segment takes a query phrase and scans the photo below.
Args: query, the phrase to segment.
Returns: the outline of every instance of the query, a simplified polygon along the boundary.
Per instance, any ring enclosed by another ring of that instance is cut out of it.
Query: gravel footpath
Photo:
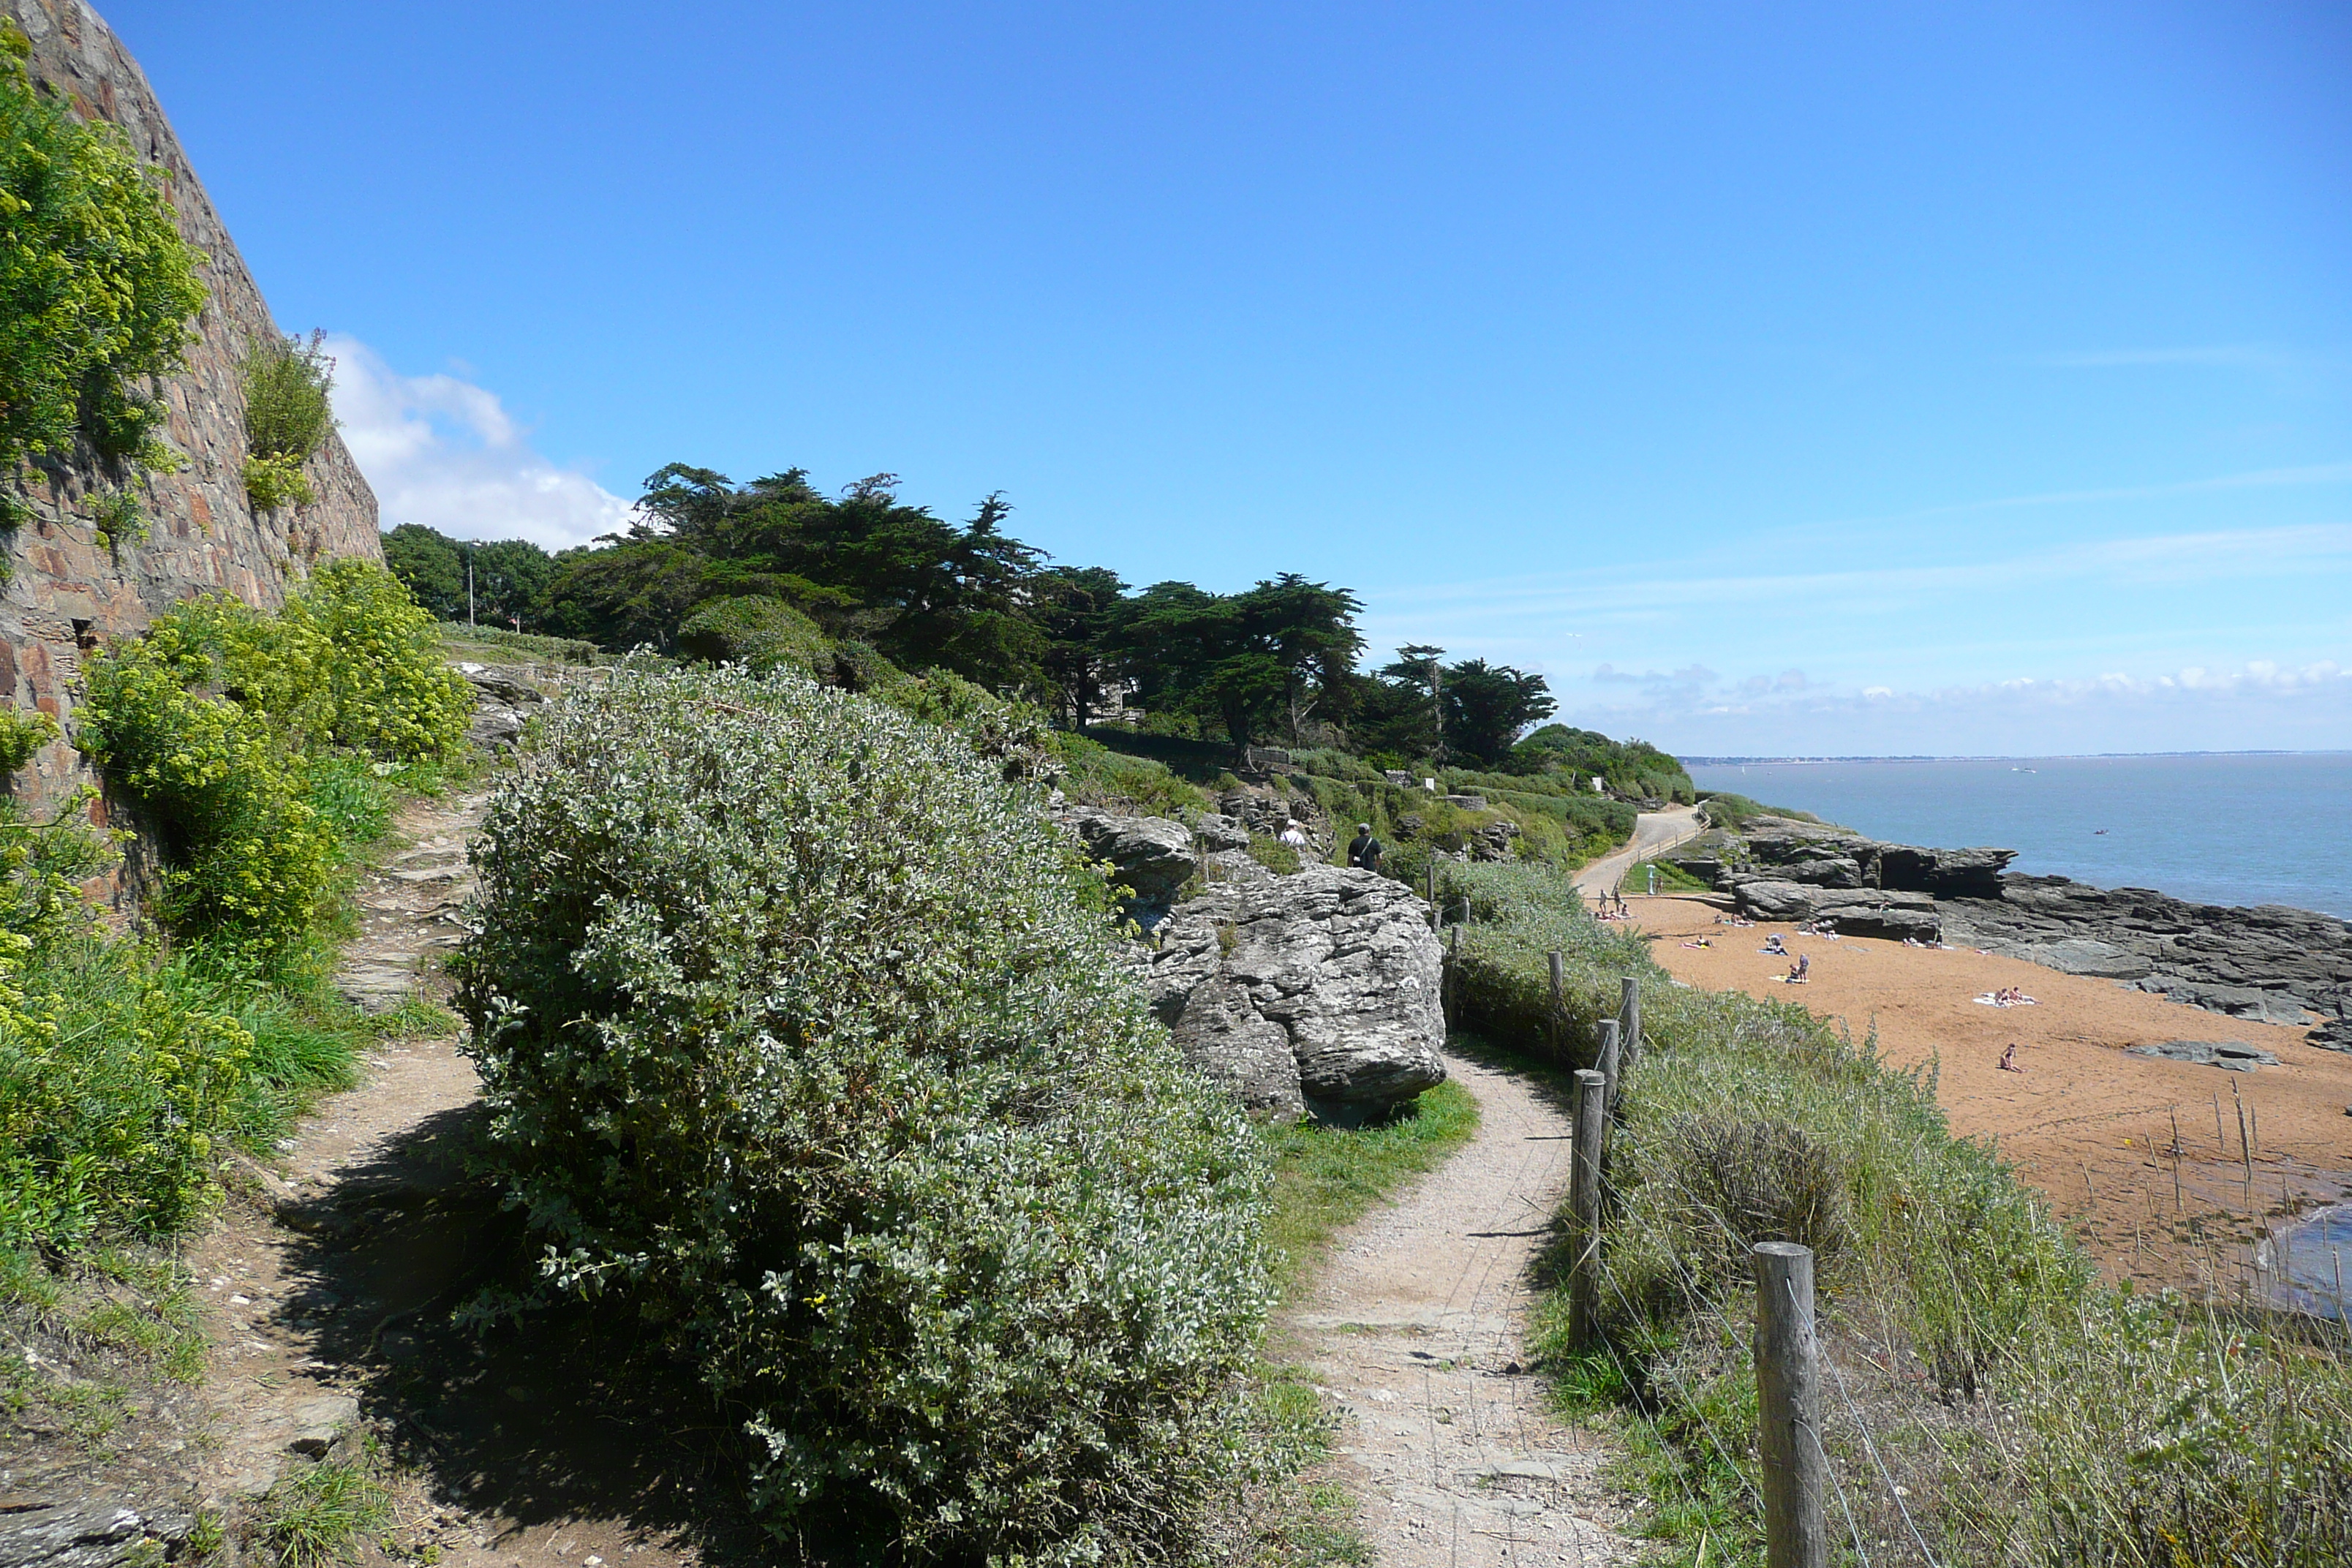
[[[1479,1100],[1482,1120],[1474,1141],[1392,1205],[1342,1232],[1314,1292],[1288,1322],[1321,1392],[1344,1413],[1338,1447],[1379,1563],[1391,1568],[1449,1568],[1507,1563],[1633,1563],[1641,1553],[1618,1532],[1626,1518],[1621,1500],[1597,1476],[1610,1452],[1599,1437],[1563,1425],[1549,1412],[1543,1381],[1525,1369],[1527,1328],[1534,1295],[1528,1274],[1570,1181],[1570,1119],[1528,1078],[1448,1052],[1448,1071]]]

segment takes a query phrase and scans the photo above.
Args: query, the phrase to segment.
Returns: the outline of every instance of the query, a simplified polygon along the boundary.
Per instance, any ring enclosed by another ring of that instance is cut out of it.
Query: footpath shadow
[[[349,1172],[327,1195],[279,1211],[301,1239],[289,1260],[301,1282],[286,1305],[312,1329],[315,1358],[358,1389],[362,1415],[403,1466],[426,1478],[440,1500],[521,1532],[575,1521],[612,1520],[633,1539],[720,1563],[774,1561],[773,1542],[740,1523],[742,1452],[737,1430],[690,1372],[666,1354],[625,1310],[572,1305],[525,1313],[475,1331],[454,1315],[490,1292],[519,1300],[537,1286],[539,1247],[489,1182],[465,1170],[484,1114],[478,1104],[427,1118],[381,1158]]]

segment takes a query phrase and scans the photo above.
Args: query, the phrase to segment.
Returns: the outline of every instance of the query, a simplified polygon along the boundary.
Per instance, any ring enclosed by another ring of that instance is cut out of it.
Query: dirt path
[[[388,1210],[448,1184],[457,1173],[432,1160],[433,1123],[452,1124],[478,1096],[477,1076],[450,1037],[389,1042],[362,1059],[362,1085],[326,1101],[281,1144],[278,1170],[261,1173],[257,1204],[229,1215],[196,1246],[189,1260],[212,1310],[212,1393],[218,1444],[205,1489],[220,1504],[263,1492],[299,1458],[315,1458],[360,1425],[362,1373],[332,1347],[355,1321],[381,1319],[387,1308],[325,1261],[320,1246],[380,1224]],[[457,912],[471,886],[464,842],[479,821],[486,796],[474,794],[409,803],[395,818],[394,833],[413,845],[366,878],[356,897],[361,929],[334,979],[337,989],[371,1014],[390,1011],[414,994],[446,1001],[449,986],[432,959],[455,942]]]
[[[1579,891],[1590,897],[1616,889],[1628,869],[1640,858],[1654,855],[1705,830],[1694,806],[1675,806],[1664,812],[1639,814],[1633,837],[1625,847],[1588,864],[1576,874],[1575,884]]]
[[[396,1514],[379,1536],[397,1546],[397,1558],[465,1568],[601,1563],[656,1568],[702,1561],[693,1495],[701,1461],[667,1435],[693,1422],[646,1410],[642,1388],[616,1389],[594,1324],[539,1319],[477,1339],[449,1320],[483,1285],[527,1286],[531,1247],[488,1185],[464,1170],[478,1112],[479,1081],[452,1036],[388,1043],[367,1058],[362,1086],[326,1102],[281,1146],[282,1164],[195,1247],[189,1261],[210,1310],[209,1455],[199,1485],[205,1502],[233,1517],[267,1510],[251,1501],[307,1458],[357,1458],[372,1446],[390,1459]],[[452,987],[438,961],[458,940],[457,914],[471,887],[466,850],[487,798],[478,793],[410,804],[394,827],[414,847],[396,854],[358,890],[361,927],[334,983],[370,1013],[388,1012],[414,994],[445,1003]]]
[[[1344,1413],[1339,1444],[1359,1499],[1364,1527],[1384,1568],[1473,1568],[1479,1564],[1633,1563],[1640,1552],[1618,1533],[1624,1511],[1596,1472],[1607,1453],[1594,1436],[1564,1426],[1548,1412],[1544,1382],[1524,1367],[1532,1291],[1528,1272],[1567,1186],[1571,1162],[1569,1117],[1525,1076],[1449,1053],[1448,1070],[1479,1100],[1482,1121],[1473,1142],[1391,1206],[1342,1232],[1313,1294],[1287,1321],[1323,1391]]]

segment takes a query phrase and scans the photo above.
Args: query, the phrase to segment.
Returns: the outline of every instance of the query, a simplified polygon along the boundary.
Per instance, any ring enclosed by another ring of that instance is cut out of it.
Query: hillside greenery
[[[251,344],[240,372],[247,448],[242,469],[248,502],[258,511],[310,504],[315,498],[304,468],[335,426],[330,401],[334,362],[323,350],[323,332],[314,332],[308,341],[269,336]]]
[[[1262,1231],[1267,1162],[1244,1117],[1183,1064],[1112,953],[1118,935],[1104,879],[1008,778],[1029,738],[993,696],[937,674],[891,706],[780,670],[763,680],[738,668],[671,672],[635,663],[566,696],[533,729],[482,830],[478,926],[462,956],[462,995],[491,1114],[488,1157],[544,1241],[551,1290],[622,1299],[697,1365],[753,1443],[752,1508],[772,1531],[866,1561],[1084,1563],[1179,1556],[1243,1447],[1249,1372],[1270,1289]]]
[[[584,640],[616,653],[642,647],[677,658],[793,666],[849,690],[874,690],[894,670],[942,670],[1046,712],[1056,729],[1102,739],[1107,728],[1219,747],[1227,768],[1254,745],[1333,751],[1396,768],[1462,767],[1537,780],[1581,772],[1622,798],[1691,798],[1690,782],[1674,760],[1650,747],[1554,725],[1527,735],[1557,707],[1542,676],[1416,644],[1368,670],[1354,593],[1286,572],[1228,594],[1174,580],[1133,589],[1108,568],[1063,566],[1008,532],[1009,505],[990,495],[961,523],[900,500],[894,475],[877,474],[827,496],[797,468],[739,485],[716,472],[675,463],[651,476],[629,528],[590,547],[551,554],[520,540],[472,545],[409,523],[385,535],[386,561],[424,605],[446,620],[466,618],[464,564],[474,563],[474,618],[522,631]]]
[[[82,443],[119,468],[176,468],[183,460],[162,441],[163,410],[150,388],[152,378],[175,370],[205,293],[196,276],[205,258],[184,242],[162,181],[143,168],[119,130],[102,121],[82,122],[61,101],[33,87],[24,67],[30,45],[14,23],[0,23],[0,479],[13,479],[25,463],[59,459]],[[0,494],[0,523],[20,521],[22,502]]]
[[[1454,1018],[1559,1068],[1591,1066],[1598,1019],[1617,1015],[1621,975],[1643,982],[1643,1055],[1625,1073],[1606,1175],[1601,1333],[1594,1344],[1573,1342],[1564,1300],[1554,1302],[1542,1358],[1570,1413],[1617,1419],[1631,1448],[1622,1477],[1649,1494],[1648,1532],[1675,1562],[1761,1563],[1748,1247],[1765,1239],[1812,1247],[1826,1355],[1823,1442],[1840,1482],[1832,1531],[1900,1560],[1921,1541],[1934,1562],[1997,1564],[2323,1564],[2352,1558],[2352,1373],[2330,1334],[2258,1312],[2106,1286],[2038,1197],[1984,1144],[1953,1136],[1937,1102],[1933,1072],[1903,1072],[1799,1006],[1671,985],[1636,937],[1593,921],[1566,879],[1543,866],[1474,865],[1447,868],[1440,895],[1472,906],[1451,976]],[[1562,1013],[1550,1008],[1548,953],[1564,953],[1569,984]]]

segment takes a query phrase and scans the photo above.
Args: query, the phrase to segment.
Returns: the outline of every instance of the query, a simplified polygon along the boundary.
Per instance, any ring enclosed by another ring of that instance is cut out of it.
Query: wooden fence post
[[[1612,1018],[1603,1018],[1597,1023],[1598,1045],[1596,1064],[1604,1079],[1606,1099],[1604,1102],[1610,1114],[1613,1116],[1617,1105],[1618,1083],[1622,1063],[1618,1021]]]
[[[1599,1318],[1600,1266],[1601,1163],[1606,1113],[1606,1081],[1601,1073],[1587,1069],[1575,1073],[1577,1088],[1570,1204],[1575,1228],[1575,1251],[1570,1278],[1571,1338],[1579,1345],[1590,1343],[1596,1335]]]
[[[1642,1043],[1640,986],[1638,979],[1630,975],[1622,978],[1621,985],[1620,1035],[1623,1066],[1630,1067],[1637,1061]]]
[[[1751,1255],[1758,1292],[1754,1357],[1759,1401],[1759,1448],[1766,1520],[1768,1568],[1828,1568],[1828,1545],[1822,1496],[1826,1482],[1826,1458],[1819,1438],[1820,1376],[1813,1310],[1813,1253],[1794,1243],[1767,1242],[1755,1245]]]

